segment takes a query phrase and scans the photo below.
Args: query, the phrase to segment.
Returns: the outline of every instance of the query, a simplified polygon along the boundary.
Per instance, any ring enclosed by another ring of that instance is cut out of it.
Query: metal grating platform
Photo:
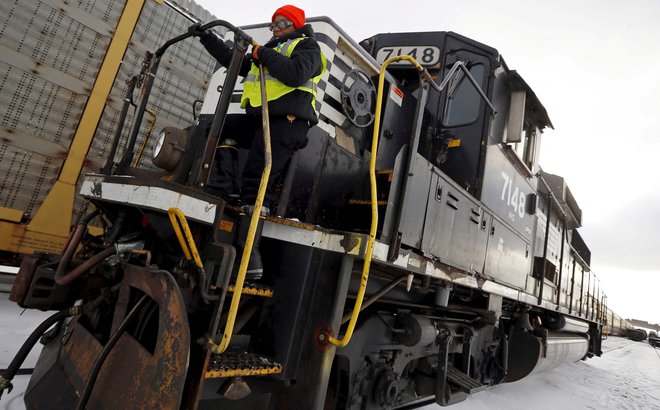
[[[205,378],[218,378],[248,376],[260,376],[272,374],[278,374],[282,372],[282,365],[265,357],[254,354],[225,353],[220,355],[213,355],[210,359]]]
[[[270,288],[262,285],[250,283],[245,283],[241,293],[245,295],[249,295],[267,297],[273,297],[273,290]],[[232,293],[236,290],[234,284],[230,284],[227,290],[228,292]]]

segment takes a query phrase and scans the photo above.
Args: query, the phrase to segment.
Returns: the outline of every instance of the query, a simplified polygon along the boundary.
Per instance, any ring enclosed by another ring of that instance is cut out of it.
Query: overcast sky
[[[547,171],[564,177],[583,211],[583,227],[579,230],[592,252],[592,268],[600,278],[611,308],[621,315],[660,323],[660,182],[656,181],[660,157],[660,0],[555,0],[551,1],[477,0],[427,0],[377,1],[293,1],[309,16],[328,15],[357,41],[380,32],[453,31],[496,48],[502,55],[511,69],[517,70],[534,90],[546,108],[555,128],[544,133],[541,166]],[[274,10],[285,3],[277,1],[259,1],[248,3],[195,0],[217,17],[239,26],[269,21]]]

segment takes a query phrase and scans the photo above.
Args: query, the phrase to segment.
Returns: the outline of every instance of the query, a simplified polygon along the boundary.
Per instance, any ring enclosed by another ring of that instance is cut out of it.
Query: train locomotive
[[[269,36],[266,24],[237,28],[222,20],[205,24],[236,47],[231,65],[215,72],[197,120],[185,129],[163,129],[153,149],[153,163],[138,167],[137,134],[148,105],[150,84],[169,45],[189,40],[189,33],[173,38],[148,58],[141,76],[145,80],[134,123],[125,150],[115,157],[118,141],[101,172],[87,175],[79,192],[90,204],[60,255],[38,252],[24,260],[10,297],[22,307],[58,311],[34,332],[0,379],[0,391],[8,387],[24,356],[39,339],[44,346],[24,397],[27,408],[64,408],[377,409],[412,408],[435,402],[446,407],[492,385],[510,382],[569,361],[600,355],[606,299],[590,266],[590,252],[578,232],[582,213],[565,180],[538,167],[542,131],[553,124],[536,94],[516,71],[510,69],[495,49],[452,32],[379,34],[358,43],[327,17],[308,19],[329,65],[317,91],[318,124],[310,129],[308,146],[294,154],[278,187],[278,202],[269,213],[245,215],[240,207],[205,191],[214,156],[222,154],[221,133],[226,116],[239,114],[240,84],[236,66],[252,41],[263,43]],[[237,252],[236,237],[241,218],[250,218],[249,245],[259,246],[266,276],[253,284],[244,279],[249,251]],[[91,222],[103,227],[100,237],[88,233]],[[239,166],[246,155],[236,152]]]

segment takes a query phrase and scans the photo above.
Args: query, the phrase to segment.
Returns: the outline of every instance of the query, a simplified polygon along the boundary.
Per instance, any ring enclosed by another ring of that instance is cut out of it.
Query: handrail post
[[[258,190],[256,199],[251,217],[246,240],[244,247],[229,311],[225,328],[220,344],[215,344],[213,340],[209,340],[209,344],[213,353],[219,354],[224,352],[229,345],[233,332],[247,269],[262,208],[264,198],[270,174],[272,163],[270,132],[270,126],[269,121],[264,68],[261,64],[259,69],[262,103],[262,124],[264,144],[264,168]]]

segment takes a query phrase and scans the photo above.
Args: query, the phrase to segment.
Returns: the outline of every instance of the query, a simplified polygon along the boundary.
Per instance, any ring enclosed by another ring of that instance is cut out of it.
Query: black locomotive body
[[[81,299],[82,307],[51,330],[25,396],[27,407],[71,408],[76,402],[90,408],[190,408],[375,409],[422,405],[432,401],[448,406],[488,386],[515,380],[562,363],[599,354],[606,299],[589,267],[590,252],[578,233],[582,213],[563,178],[542,171],[538,163],[543,129],[553,126],[539,99],[518,73],[509,69],[496,50],[452,32],[380,34],[357,44],[328,18],[309,19],[329,64],[317,95],[320,123],[310,129],[308,145],[294,155],[280,184],[277,204],[265,218],[259,246],[266,275],[262,283],[246,285],[235,313],[230,306],[235,290],[233,268],[241,259],[234,246],[240,209],[204,192],[210,153],[215,147],[225,115],[239,115],[240,83],[229,93],[237,78],[231,68],[216,71],[197,122],[165,143],[180,159],[168,172],[131,168],[131,154],[105,172],[88,176],[80,192],[95,206],[105,226],[102,238],[84,235],[84,227],[97,213],[82,221],[75,255],[35,255],[24,263],[12,296],[22,306],[45,309],[67,309]],[[221,32],[244,51],[247,36],[265,41],[267,25]],[[398,55],[411,55],[425,70],[423,74],[405,60],[390,63],[381,94],[375,87],[382,62]],[[375,154],[378,219],[372,219],[369,166]],[[229,323],[234,330],[226,351],[216,353]],[[328,341],[349,333],[350,342],[341,348]],[[372,153],[372,132],[379,123],[378,150]],[[374,245],[369,242],[370,222],[376,221]],[[382,95],[380,112],[374,111],[378,95]],[[197,249],[203,266],[194,263]],[[355,302],[363,306],[357,317]]]

